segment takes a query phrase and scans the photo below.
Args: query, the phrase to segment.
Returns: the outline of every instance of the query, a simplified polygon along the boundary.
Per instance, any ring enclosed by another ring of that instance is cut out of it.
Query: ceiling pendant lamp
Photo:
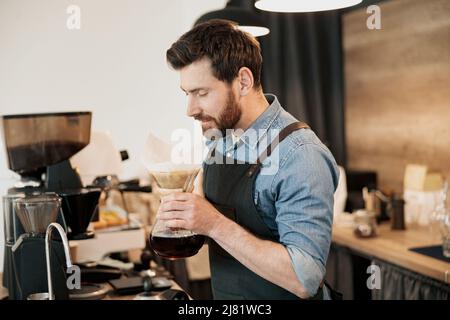
[[[267,35],[270,31],[258,13],[254,6],[254,0],[229,0],[224,9],[213,11],[202,15],[195,23],[195,25],[213,19],[223,19],[232,21],[238,24],[238,28],[251,34],[256,37],[260,36]]]
[[[362,2],[362,0],[256,0],[255,7],[261,10],[275,12],[314,12],[319,11],[334,10],[352,6],[356,5]]]

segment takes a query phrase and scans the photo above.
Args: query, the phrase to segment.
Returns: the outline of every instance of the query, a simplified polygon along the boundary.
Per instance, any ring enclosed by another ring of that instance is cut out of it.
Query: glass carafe
[[[150,244],[155,253],[164,258],[171,259],[176,259],[189,257],[197,254],[204,243],[205,237],[189,230],[176,228],[171,228],[166,225],[165,221],[161,220],[157,217],[150,236]],[[152,172],[151,173],[157,185],[159,193],[163,196],[173,192],[192,192],[194,181],[199,171],[196,167],[192,169]]]

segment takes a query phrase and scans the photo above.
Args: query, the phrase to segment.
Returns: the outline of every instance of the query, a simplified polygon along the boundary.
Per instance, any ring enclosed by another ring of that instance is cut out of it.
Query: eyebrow
[[[187,93],[193,93],[197,92],[201,90],[208,90],[208,88],[203,87],[195,88],[190,90],[186,90],[182,87],[180,85],[181,90]]]

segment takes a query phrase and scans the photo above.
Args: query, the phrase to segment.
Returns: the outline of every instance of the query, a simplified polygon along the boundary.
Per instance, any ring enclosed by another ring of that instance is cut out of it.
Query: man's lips
[[[193,118],[196,120],[204,123],[206,122],[210,122],[215,120],[211,117],[203,117],[201,118]]]

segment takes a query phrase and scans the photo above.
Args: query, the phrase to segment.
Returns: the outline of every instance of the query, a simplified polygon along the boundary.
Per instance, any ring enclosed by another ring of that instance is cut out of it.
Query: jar
[[[355,226],[354,233],[357,237],[364,238],[375,237],[378,233],[377,231],[376,216],[375,212],[371,211],[367,211],[362,209],[354,212],[354,218]]]

